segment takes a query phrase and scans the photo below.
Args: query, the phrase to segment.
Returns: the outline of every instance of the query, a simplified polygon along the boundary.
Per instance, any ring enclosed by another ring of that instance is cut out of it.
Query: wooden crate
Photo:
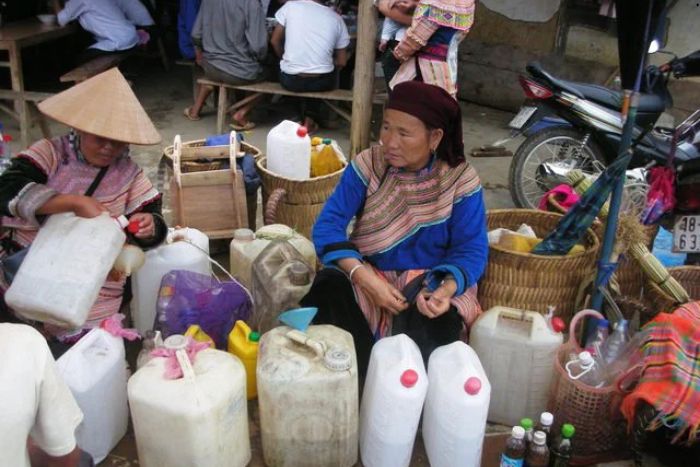
[[[179,225],[195,228],[207,234],[210,239],[232,238],[234,229],[248,227],[246,197],[243,175],[236,165],[236,158],[239,153],[239,145],[235,132],[231,132],[229,146],[210,146],[194,147],[183,145],[179,134],[175,138],[173,149],[173,176],[171,180],[171,198],[173,202],[174,222]],[[228,159],[231,166],[223,169],[191,172],[183,172],[182,163],[204,158],[209,159]]]

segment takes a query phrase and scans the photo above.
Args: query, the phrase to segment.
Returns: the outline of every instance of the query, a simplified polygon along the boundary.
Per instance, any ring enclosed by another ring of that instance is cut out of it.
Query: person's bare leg
[[[249,101],[245,105],[241,107],[233,114],[232,118],[235,124],[244,125],[248,123],[247,114],[252,110],[256,103],[264,97],[264,94],[258,92],[258,94],[251,96]]]
[[[215,87],[208,85],[200,85],[196,100],[193,106],[189,108],[189,113],[190,117],[194,118],[198,118],[201,110],[205,102],[208,97],[213,91]]]

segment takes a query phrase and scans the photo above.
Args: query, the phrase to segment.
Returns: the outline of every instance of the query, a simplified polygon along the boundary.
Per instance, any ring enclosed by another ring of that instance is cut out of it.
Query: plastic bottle
[[[532,441],[534,423],[532,419],[528,418],[524,418],[519,421],[521,427],[525,430],[525,441],[528,446]]]
[[[535,431],[541,431],[545,433],[547,437],[547,446],[550,447],[552,440],[552,435],[551,431],[554,418],[552,413],[548,412],[543,412],[540,417],[539,423],[535,426]]]
[[[578,380],[586,385],[597,388],[602,387],[604,384],[605,379],[598,364],[590,353],[586,351],[583,351],[576,356],[565,365],[565,367],[569,377],[574,380]]]
[[[322,145],[312,149],[311,156],[311,177],[318,177],[333,173],[339,170],[343,167],[343,164],[332,145],[332,141],[327,138],[322,140]]]
[[[208,343],[211,348],[215,348],[215,344],[213,340],[207,333],[202,330],[200,326],[196,324],[191,324],[187,329],[185,333],[185,337],[190,337],[196,341],[201,342]]]
[[[286,178],[298,180],[309,180],[311,147],[307,128],[286,119],[270,130],[267,136],[267,156],[266,167],[268,171]]]
[[[526,452],[525,431],[522,426],[513,426],[511,437],[507,440],[504,452],[502,453],[500,461],[500,467],[522,467],[524,464],[524,460]]]
[[[525,463],[528,467],[549,467],[549,450],[546,444],[546,434],[541,431],[535,431],[533,437],[533,441],[530,445],[526,456]]]
[[[605,342],[602,349],[602,356],[606,363],[609,364],[615,361],[619,357],[628,341],[627,331],[628,327],[628,322],[623,319],[618,322],[612,335]]]
[[[238,319],[228,337],[228,351],[238,357],[242,362],[246,370],[247,386],[247,399],[253,399],[257,396],[256,367],[260,335],[258,332],[252,331],[244,321]]]
[[[0,175],[10,166],[11,162],[11,154],[9,146],[6,141],[9,140],[4,133],[4,128],[1,122],[0,125]]]
[[[602,350],[603,347],[608,338],[609,333],[608,331],[609,323],[607,319],[598,319],[595,330],[590,336],[585,345],[585,350],[593,355],[597,354],[598,349]]]
[[[572,452],[572,439],[575,433],[575,429],[573,425],[567,423],[562,425],[560,437],[558,436],[552,446],[551,453],[551,467],[568,467]]]

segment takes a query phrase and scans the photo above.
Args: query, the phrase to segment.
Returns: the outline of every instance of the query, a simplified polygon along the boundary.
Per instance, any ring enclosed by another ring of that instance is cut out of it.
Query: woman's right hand
[[[355,282],[367,295],[376,306],[389,312],[396,315],[408,308],[408,304],[401,292],[369,268],[363,266],[356,271],[354,275]]]
[[[72,206],[72,210],[76,216],[87,218],[93,218],[99,215],[103,212],[108,212],[107,208],[95,199],[92,197],[81,195],[74,195],[74,198],[71,202]]]

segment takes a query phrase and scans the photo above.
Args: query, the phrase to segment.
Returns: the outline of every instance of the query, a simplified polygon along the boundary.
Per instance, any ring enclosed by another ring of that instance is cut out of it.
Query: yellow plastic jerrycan
[[[186,331],[184,335],[193,339],[198,342],[205,342],[209,344],[210,348],[215,349],[215,344],[212,338],[201,329],[199,325],[190,325]]]
[[[244,321],[238,320],[235,325],[228,338],[228,351],[239,358],[242,362],[245,368],[247,381],[247,399],[254,399],[257,395],[256,374],[256,370],[258,347],[258,343],[260,336],[259,332],[252,331]]]
[[[312,149],[311,158],[311,177],[317,177],[333,173],[339,170],[343,167],[343,163],[333,147],[331,139],[324,139],[322,146],[316,146]]]

